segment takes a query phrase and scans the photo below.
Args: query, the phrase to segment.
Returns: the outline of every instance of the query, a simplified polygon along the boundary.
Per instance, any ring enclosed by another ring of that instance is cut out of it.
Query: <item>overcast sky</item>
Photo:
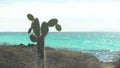
[[[39,18],[40,23],[44,21],[49,21],[49,19],[53,18],[57,18],[62,27],[62,31],[94,31],[98,32],[107,31],[115,31],[120,32],[120,0],[51,0],[53,1],[49,0],[18,0],[0,0],[0,32],[9,31],[9,32],[13,31],[15,32],[22,31],[26,32],[30,26],[31,22],[28,20],[26,15],[29,13],[33,14],[34,16]],[[53,28],[51,28],[50,31],[57,31]]]

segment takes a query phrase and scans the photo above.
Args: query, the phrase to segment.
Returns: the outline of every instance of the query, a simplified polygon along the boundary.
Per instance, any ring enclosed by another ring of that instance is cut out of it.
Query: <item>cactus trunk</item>
[[[41,65],[38,67],[42,68],[46,68],[46,62],[45,53],[44,40],[44,36],[43,38],[42,36],[38,38],[37,44],[38,52],[38,56],[39,60],[38,61],[38,65]]]

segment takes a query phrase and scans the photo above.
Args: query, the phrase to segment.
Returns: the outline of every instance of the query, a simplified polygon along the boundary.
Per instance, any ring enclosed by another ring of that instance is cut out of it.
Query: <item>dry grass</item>
[[[107,63],[102,63],[101,68],[115,68],[115,65],[113,63],[109,63],[105,62]]]
[[[47,58],[47,67],[50,68],[101,68],[101,64],[96,57],[92,56],[88,54],[86,54],[79,52],[64,50],[57,50],[50,48],[46,48]],[[36,46],[26,46],[28,47],[24,46],[4,46],[4,45],[2,46],[1,44],[0,49],[0,68],[37,68],[38,64],[37,63],[38,59],[37,61],[37,50]]]
[[[115,68],[120,68],[120,58],[117,59],[119,60],[114,61]]]

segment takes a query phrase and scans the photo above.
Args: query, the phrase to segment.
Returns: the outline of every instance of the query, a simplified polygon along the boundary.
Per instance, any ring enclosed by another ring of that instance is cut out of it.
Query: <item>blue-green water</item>
[[[119,52],[120,50],[120,33],[118,32],[113,32],[115,33],[109,32],[52,32],[50,33],[49,33],[45,39],[45,45],[50,47],[57,48],[65,48],[73,50],[79,50],[77,51],[81,50],[86,52],[86,51],[92,54],[93,54],[99,58],[100,56],[101,58],[101,54],[105,53],[104,58],[106,54],[106,53],[110,55],[114,53],[115,56],[116,54],[115,58],[116,57],[118,53],[116,53],[116,51]],[[23,44],[27,44],[31,43],[32,45],[32,43],[29,39],[29,35],[27,33],[23,32],[0,32],[0,43],[18,44],[22,43]],[[113,59],[113,56],[109,56],[107,57],[112,57]]]
[[[46,46],[52,47],[55,48],[63,48],[76,49],[80,50],[78,49],[85,50],[104,50],[102,49],[107,50],[120,50],[120,33],[115,33],[105,32],[101,33],[103,32],[55,32],[57,33],[51,32],[53,33],[49,33],[45,39],[46,40],[45,42]],[[18,44],[22,43],[25,44],[32,43],[29,38],[29,35],[27,33],[21,32],[13,32],[15,33],[9,32],[1,32],[0,35],[0,43]]]

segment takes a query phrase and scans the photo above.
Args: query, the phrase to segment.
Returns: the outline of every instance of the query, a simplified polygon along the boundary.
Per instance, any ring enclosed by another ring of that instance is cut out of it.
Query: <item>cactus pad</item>
[[[61,27],[58,23],[55,27],[57,31],[61,31],[62,28]]]
[[[41,26],[42,37],[43,36],[44,38],[47,34],[49,30],[48,26],[46,22],[43,22]]]
[[[32,24],[33,31],[38,37],[40,34],[40,29],[39,20],[36,18]]]
[[[34,20],[34,16],[32,14],[28,14],[27,16],[30,21],[33,21]]]
[[[37,40],[36,36],[32,34],[30,35],[30,39],[32,42],[36,42]]]
[[[52,19],[48,21],[48,26],[51,27],[55,26],[58,22],[58,20],[56,19]]]

